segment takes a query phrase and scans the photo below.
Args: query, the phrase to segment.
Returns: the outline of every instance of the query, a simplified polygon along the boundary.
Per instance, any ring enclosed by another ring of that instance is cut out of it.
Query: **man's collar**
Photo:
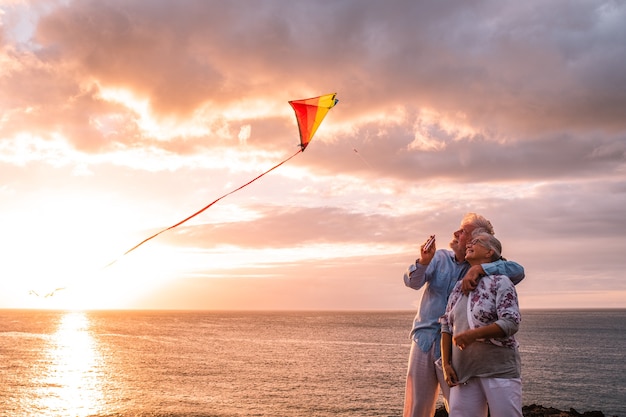
[[[452,260],[459,265],[463,264],[468,262],[464,259],[463,260],[459,262],[456,258],[456,255],[454,251],[450,250],[449,252]]]

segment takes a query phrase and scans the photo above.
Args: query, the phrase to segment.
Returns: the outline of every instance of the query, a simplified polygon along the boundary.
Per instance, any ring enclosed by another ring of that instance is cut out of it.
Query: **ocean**
[[[377,312],[211,312],[121,311],[82,312],[0,310],[0,417],[86,417],[123,416],[144,417],[317,416],[324,417],[401,416],[405,375],[409,349],[408,333],[415,313],[411,311]],[[524,405],[536,404],[568,410],[573,406],[578,412],[600,410],[607,416],[626,417],[626,310],[599,310],[553,311],[523,310],[523,320],[518,337],[523,365]]]

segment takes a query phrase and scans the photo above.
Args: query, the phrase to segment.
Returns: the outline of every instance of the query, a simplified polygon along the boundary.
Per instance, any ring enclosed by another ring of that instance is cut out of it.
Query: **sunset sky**
[[[40,1],[0,0],[0,308],[293,309],[414,309],[422,293],[405,287],[401,277],[428,235],[437,234],[437,248],[446,248],[464,213],[477,212],[491,220],[504,248],[502,255],[525,266],[527,278],[518,286],[521,308],[626,308],[626,103],[626,3],[615,1],[421,1],[325,0],[134,1],[130,0]],[[174,224],[297,152],[299,140],[295,117],[288,101],[335,92],[338,99],[306,151],[247,187],[223,199],[193,220],[156,238],[126,256],[121,254],[150,235]]]

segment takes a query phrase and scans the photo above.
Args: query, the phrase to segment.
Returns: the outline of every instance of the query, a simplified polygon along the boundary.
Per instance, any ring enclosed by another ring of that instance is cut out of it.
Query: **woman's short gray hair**
[[[483,232],[477,232],[475,231],[472,235],[473,238],[480,240],[484,247],[488,248],[494,252],[494,254],[491,259],[492,262],[502,258],[501,253],[502,255],[502,246],[500,242],[496,237],[491,234]]]

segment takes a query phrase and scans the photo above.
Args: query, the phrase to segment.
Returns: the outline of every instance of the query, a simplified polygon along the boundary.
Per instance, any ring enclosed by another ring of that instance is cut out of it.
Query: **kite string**
[[[372,165],[367,161],[357,149],[352,140],[350,139],[349,138],[350,146],[351,146],[353,151],[361,160],[361,161],[371,169],[374,169]]]
[[[117,259],[104,266],[103,269],[108,267],[116,262],[120,258],[130,253],[145,243],[161,234],[178,226],[184,223],[203,212],[222,199],[238,191],[254,182],[275,169],[279,167],[303,151],[301,147],[298,151],[291,156],[246,183],[235,189],[223,195],[193,214],[175,224],[160,231],[145,239],[130,249],[128,250]]]
[[[372,165],[363,157],[357,149],[353,146],[353,150],[362,161],[363,162],[370,168],[373,169]]]

